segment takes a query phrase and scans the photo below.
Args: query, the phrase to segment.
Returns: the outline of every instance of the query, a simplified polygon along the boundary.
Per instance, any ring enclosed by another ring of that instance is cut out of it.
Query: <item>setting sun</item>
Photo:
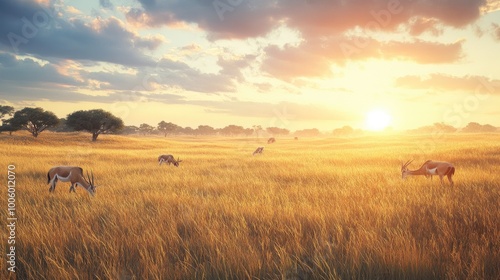
[[[366,129],[373,131],[380,131],[388,127],[391,123],[392,118],[391,117],[388,113],[382,110],[378,109],[374,109],[367,113],[365,123]]]

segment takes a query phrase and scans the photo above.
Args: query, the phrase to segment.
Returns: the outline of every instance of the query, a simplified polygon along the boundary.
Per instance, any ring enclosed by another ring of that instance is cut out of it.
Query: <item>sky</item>
[[[182,0],[1,0],[0,8],[0,104],[13,106],[17,109],[28,107],[42,107],[62,118],[75,111],[102,108],[123,119],[126,125],[138,125],[145,123],[156,126],[161,120],[195,128],[199,125],[222,127],[232,124],[245,126],[279,127],[291,130],[314,128],[327,131],[347,125],[355,128],[370,129],[370,123],[379,122],[375,127],[390,126],[397,130],[405,130],[440,122],[462,128],[470,122],[500,126],[500,0]],[[369,116],[378,116],[387,124],[381,125],[380,121]]]

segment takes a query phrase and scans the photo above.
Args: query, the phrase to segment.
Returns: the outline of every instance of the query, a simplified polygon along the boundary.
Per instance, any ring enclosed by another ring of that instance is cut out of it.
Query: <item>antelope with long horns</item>
[[[49,193],[55,191],[56,184],[58,180],[71,183],[70,192],[76,192],[75,189],[76,186],[80,186],[88,191],[90,195],[94,196],[96,191],[96,186],[94,183],[94,177],[92,171],[90,176],[87,171],[87,177],[83,177],[83,170],[81,167],[71,166],[57,166],[50,169],[47,174],[48,182],[46,183],[50,183]]]
[[[177,167],[179,167],[179,163],[183,161],[178,159],[176,161],[175,159],[172,155],[168,154],[170,155],[160,155],[158,158],[159,165],[160,165],[164,162],[168,164],[168,165],[172,164]]]
[[[428,160],[417,170],[409,170],[408,167],[413,160],[411,160],[402,165],[401,169],[402,175],[403,180],[408,176],[413,175],[423,175],[427,177],[434,175],[438,175],[442,185],[443,183],[443,177],[446,175],[452,187],[454,184],[452,177],[455,172],[455,167],[451,163]]]

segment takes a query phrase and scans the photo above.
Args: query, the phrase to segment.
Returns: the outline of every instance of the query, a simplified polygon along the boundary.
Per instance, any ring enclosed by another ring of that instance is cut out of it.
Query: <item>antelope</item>
[[[182,162],[182,160],[179,160],[179,157],[176,161],[173,156],[169,154],[170,155],[160,155],[158,158],[159,165],[160,165],[164,162],[166,162],[169,166],[171,163],[175,166],[178,167],[180,162]]]
[[[276,141],[274,137],[272,137],[268,139],[267,143],[270,144],[274,143]]]
[[[427,177],[430,176],[432,180],[432,175],[438,175],[440,179],[441,184],[443,184],[443,176],[447,176],[449,181],[452,187],[454,184],[452,177],[455,172],[455,167],[451,163],[428,160],[417,170],[408,170],[408,165],[414,160],[411,160],[402,165],[401,169],[402,175],[403,180],[408,176],[413,175],[423,175]]]
[[[253,153],[253,154],[251,155],[262,154],[264,147],[258,147]]]
[[[70,192],[76,192],[74,187],[78,186],[82,187],[88,191],[90,195],[94,196],[96,191],[96,187],[97,187],[94,183],[94,177],[92,171],[90,177],[87,171],[87,179],[83,175],[83,170],[81,167],[71,166],[57,166],[50,169],[47,174],[48,182],[46,182],[50,184],[49,192],[54,192],[58,180],[65,182],[71,182]]]

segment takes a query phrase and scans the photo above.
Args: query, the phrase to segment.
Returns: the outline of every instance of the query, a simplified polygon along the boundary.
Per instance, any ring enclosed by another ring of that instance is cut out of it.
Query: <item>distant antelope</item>
[[[160,165],[164,162],[168,164],[169,166],[171,163],[175,166],[178,167],[180,162],[182,162],[182,160],[179,160],[179,157],[176,161],[173,156],[169,154],[170,155],[160,155],[158,158],[159,165]]]
[[[262,154],[264,147],[258,147],[253,153],[253,154],[251,155]]]
[[[274,137],[272,137],[268,139],[267,143],[270,144],[274,143],[276,141]]]
[[[94,177],[92,171],[90,177],[87,171],[87,179],[83,175],[83,170],[81,167],[71,166],[57,166],[50,169],[47,174],[48,182],[46,183],[50,183],[49,193],[55,191],[56,184],[58,180],[65,182],[71,182],[70,192],[75,192],[75,187],[78,186],[82,187],[88,191],[90,195],[94,196],[96,191],[96,186],[94,183]]]
[[[424,163],[419,169],[415,170],[408,170],[408,165],[414,160],[411,160],[402,165],[401,169],[402,175],[403,180],[408,176],[413,175],[423,175],[427,177],[430,176],[432,180],[432,175],[438,175],[442,185],[443,183],[443,176],[447,176],[449,181],[452,187],[454,184],[452,177],[455,172],[455,167],[451,163],[445,162],[441,162],[429,160]]]

